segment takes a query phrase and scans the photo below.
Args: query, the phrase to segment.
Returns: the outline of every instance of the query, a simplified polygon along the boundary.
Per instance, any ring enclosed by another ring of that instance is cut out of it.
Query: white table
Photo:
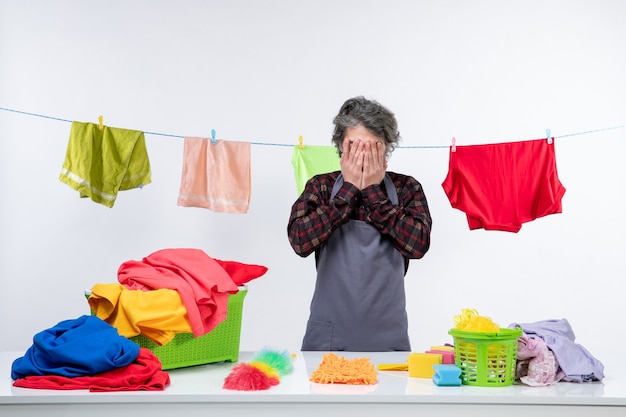
[[[607,376],[601,383],[559,383],[546,387],[531,387],[519,384],[507,387],[441,387],[434,384],[431,379],[411,378],[404,371],[379,371],[379,384],[368,386],[318,384],[309,382],[309,374],[321,364],[323,352],[297,352],[292,373],[283,377],[279,385],[263,391],[232,391],[221,388],[234,363],[213,364],[170,371],[171,384],[162,392],[123,392],[91,393],[85,390],[64,391],[17,388],[12,386],[10,367],[15,358],[22,356],[23,352],[0,352],[0,370],[3,380],[0,386],[0,416],[107,416],[189,416],[193,415],[212,416],[304,416],[327,417],[332,415],[383,416],[481,416],[523,417],[554,416],[626,416],[626,374],[618,378]],[[406,363],[408,353],[369,353],[337,352],[346,358],[369,357],[373,363]],[[241,352],[239,362],[245,362],[251,358],[254,352]]]

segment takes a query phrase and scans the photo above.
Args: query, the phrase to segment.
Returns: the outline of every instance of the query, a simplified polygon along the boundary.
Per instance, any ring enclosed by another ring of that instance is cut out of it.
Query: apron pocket
[[[303,351],[331,351],[331,345],[333,328],[332,323],[312,320],[308,320],[306,331],[304,338],[302,348]]]

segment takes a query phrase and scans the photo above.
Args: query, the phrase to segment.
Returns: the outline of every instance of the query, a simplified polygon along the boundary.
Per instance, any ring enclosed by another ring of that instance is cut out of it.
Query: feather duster
[[[223,388],[233,390],[247,391],[266,390],[270,388],[273,384],[270,377],[257,367],[244,363],[242,363],[237,365],[232,369],[230,374],[225,379]]]
[[[287,375],[293,371],[292,357],[285,351],[277,351],[264,348],[253,357],[252,361],[258,362],[262,362],[267,364],[273,368],[281,375]]]
[[[266,390],[280,383],[280,377],[293,371],[292,358],[286,351],[276,351],[265,348],[253,357],[250,363],[241,363],[232,368],[231,372],[225,379],[223,387],[225,389],[247,391]]]

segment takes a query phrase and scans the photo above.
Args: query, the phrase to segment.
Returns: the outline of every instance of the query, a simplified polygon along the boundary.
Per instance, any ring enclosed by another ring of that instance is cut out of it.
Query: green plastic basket
[[[518,339],[522,334],[522,328],[513,329],[501,328],[499,332],[488,333],[463,331],[452,328],[448,333],[454,337],[455,361],[456,365],[461,369],[461,380],[463,384],[468,385],[488,387],[498,387],[511,385],[515,382],[516,370]]]
[[[195,338],[192,333],[179,333],[169,342],[161,347],[141,334],[130,338],[140,346],[151,350],[162,363],[162,369],[166,370],[226,361],[234,362],[238,361],[239,353],[243,304],[244,299],[247,294],[247,287],[242,285],[237,293],[229,295],[228,300],[227,318],[210,332],[202,336]]]

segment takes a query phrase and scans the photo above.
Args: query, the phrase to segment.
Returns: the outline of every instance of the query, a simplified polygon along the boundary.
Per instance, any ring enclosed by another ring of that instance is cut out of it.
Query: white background
[[[315,278],[314,257],[302,259],[291,250],[285,232],[291,205],[297,196],[291,161],[292,148],[302,134],[305,144],[330,145],[332,119],[344,100],[357,94],[378,100],[396,113],[403,141],[391,158],[389,169],[415,176],[425,187],[433,219],[432,248],[422,260],[412,261],[406,280],[411,339],[414,352],[452,340],[448,332],[462,308],[475,308],[501,325],[567,317],[580,343],[607,365],[607,374],[625,371],[621,361],[624,320],[624,203],[626,199],[626,128],[572,135],[626,124],[626,2],[618,0],[506,1],[317,0],[313,1],[36,1],[0,0],[0,107],[96,124],[99,114],[109,126],[182,136],[209,136],[212,128],[220,139],[252,142],[252,193],[249,214],[237,215],[176,206],[182,166],[183,139],[146,133],[154,182],[140,190],[121,191],[112,210],[89,201],[58,180],[71,125],[67,122],[0,110],[0,350],[26,350],[34,334],[63,320],[89,313],[82,292],[97,282],[116,282],[118,265],[164,248],[199,247],[215,258],[267,265],[268,274],[250,283],[244,307],[241,350],[255,351],[264,346],[299,350]],[[453,135],[461,145],[544,138],[549,127],[555,139],[559,176],[566,189],[562,212],[523,225],[519,234],[468,229],[464,213],[452,208],[441,187],[448,168],[448,149]]]

